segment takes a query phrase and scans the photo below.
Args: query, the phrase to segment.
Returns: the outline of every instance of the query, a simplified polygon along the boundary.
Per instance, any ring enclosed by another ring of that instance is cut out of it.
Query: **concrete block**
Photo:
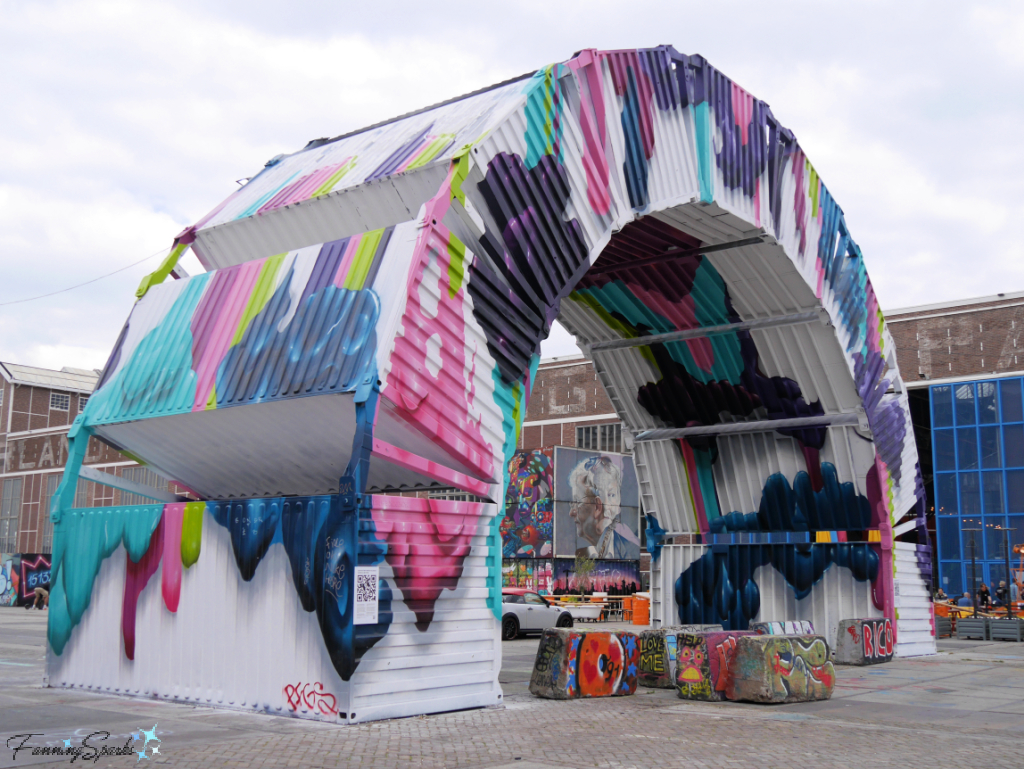
[[[683,625],[665,627],[643,631],[639,636],[640,650],[639,675],[639,685],[647,687],[672,689],[676,687],[675,679],[677,651],[677,636],[681,633],[698,633],[721,630],[721,624]]]
[[[839,624],[835,663],[861,666],[884,663],[892,660],[895,646],[891,620],[887,618],[867,618],[863,619],[843,619]]]
[[[765,703],[787,703],[829,699],[835,686],[835,672],[828,645],[823,637],[814,635],[794,636],[750,635],[739,638],[731,662],[726,694],[728,699]]]
[[[703,633],[679,633],[677,640],[677,651],[676,686],[679,698],[706,701],[719,701],[724,700],[731,669],[731,661],[738,639],[745,636],[754,634],[750,631],[718,631]]]
[[[634,694],[637,688],[640,652],[639,638],[629,631],[593,631],[574,629],[548,628],[541,637],[529,689],[535,696],[552,699],[573,699],[583,697],[618,696]]]
[[[751,623],[749,629],[755,633],[761,635],[813,635],[815,631],[811,621],[798,620],[796,621],[782,621]]]

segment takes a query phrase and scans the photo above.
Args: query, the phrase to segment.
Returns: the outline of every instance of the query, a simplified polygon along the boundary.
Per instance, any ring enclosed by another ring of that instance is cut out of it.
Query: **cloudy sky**
[[[683,53],[699,53],[771,106],[775,115],[794,132],[846,214],[884,307],[896,307],[1024,289],[1024,247],[1018,233],[1024,212],[1024,3],[1016,2],[696,2],[600,2],[344,2],[225,1],[67,2],[0,0],[0,159],[0,360],[54,367],[101,367],[133,302],[133,290],[182,228],[198,219],[277,153],[294,151],[315,137],[337,135],[558,61],[585,47],[620,48],[672,44]],[[37,301],[20,301],[91,280],[148,257],[147,261],[90,285]],[[565,354],[576,349],[564,331],[547,341],[544,354]]]

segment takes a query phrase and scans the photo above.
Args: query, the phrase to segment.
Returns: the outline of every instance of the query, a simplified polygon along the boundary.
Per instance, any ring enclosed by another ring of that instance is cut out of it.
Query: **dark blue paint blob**
[[[486,334],[488,349],[496,361],[502,381],[510,385],[521,378],[558,313],[560,302],[574,286],[572,279],[586,261],[587,249],[579,222],[564,217],[570,194],[567,172],[554,155],[543,155],[533,168],[528,169],[520,156],[500,152],[488,164],[484,179],[478,188],[502,236],[504,248],[490,235],[484,235],[480,243],[485,253],[470,263],[467,289],[473,298],[477,318]]]
[[[641,117],[640,111],[642,107],[639,96],[636,74],[630,65],[627,69],[627,81],[621,116],[621,123],[625,140],[625,156],[623,167],[631,208],[638,211],[646,208],[649,202],[648,187],[648,179],[649,169],[642,136]]]
[[[759,589],[753,578],[757,568],[771,564],[795,591],[797,599],[805,598],[832,564],[848,568],[857,581],[874,581],[878,574],[880,556],[868,543],[781,544],[713,544],[703,556],[688,567],[676,581],[675,594],[680,623],[721,623],[726,629],[745,629],[761,608]],[[757,514],[733,512],[709,522],[711,533],[742,532],[780,532],[828,530],[865,530],[871,526],[871,511],[868,499],[856,493],[852,483],[839,483],[835,466],[826,462],[822,465],[823,487],[821,491],[814,492],[807,472],[798,472],[792,487],[782,474],[773,474],[766,482]]]
[[[380,580],[378,588],[378,624],[355,626],[352,620],[352,605],[354,565],[379,565],[386,553],[386,544],[378,540],[369,508],[355,510],[353,496],[323,495],[324,496],[256,499],[239,502],[208,502],[208,508],[216,521],[229,530],[236,562],[243,580],[251,582],[259,565],[274,542],[282,543],[288,556],[293,584],[304,611],[316,613],[322,636],[335,669],[343,680],[350,680],[363,655],[387,633],[392,617],[392,591],[386,580]]]
[[[289,288],[294,275],[290,271],[266,305],[251,321],[237,344],[232,346],[219,367],[216,380],[217,406],[259,402],[296,395],[351,391],[364,377],[375,360],[376,344],[375,327],[379,314],[379,300],[371,290],[349,290],[328,284],[306,298],[303,305],[281,329],[281,324],[290,313],[291,301]],[[329,262],[331,254],[329,250],[323,258]]]

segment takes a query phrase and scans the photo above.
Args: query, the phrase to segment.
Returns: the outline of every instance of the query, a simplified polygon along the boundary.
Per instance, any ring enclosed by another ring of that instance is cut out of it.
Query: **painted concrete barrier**
[[[677,640],[677,664],[675,681],[678,694],[683,699],[706,701],[720,701],[726,698],[733,656],[740,638],[753,635],[752,631],[719,631],[698,633],[679,633]]]
[[[828,645],[823,637],[815,635],[793,636],[765,635],[747,635],[739,638],[731,662],[726,694],[728,699],[764,703],[787,703],[829,699],[835,686],[835,672]]]
[[[699,633],[723,630],[720,624],[682,625],[645,630],[639,635],[640,657],[638,682],[640,686],[669,689],[676,688],[675,678],[677,663],[677,636],[684,633]]]
[[[888,618],[842,619],[839,624],[835,663],[861,666],[885,663],[892,660],[895,646],[892,623]]]
[[[639,636],[627,631],[592,631],[573,629],[550,628],[545,630],[540,642],[530,683],[530,692],[536,696],[551,699],[569,699],[593,697],[633,695],[637,689],[640,652]]]
[[[812,621],[799,620],[797,621],[782,621],[751,623],[749,629],[759,635],[813,635],[815,632]]]

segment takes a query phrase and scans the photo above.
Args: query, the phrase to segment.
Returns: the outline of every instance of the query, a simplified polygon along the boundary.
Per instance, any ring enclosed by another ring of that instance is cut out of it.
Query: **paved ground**
[[[28,731],[44,734],[31,744],[79,744],[83,735],[99,729],[123,736],[143,725],[158,723],[162,751],[148,760],[176,767],[448,767],[515,769],[670,767],[755,767],[759,769],[821,767],[1024,767],[1024,644],[940,640],[941,653],[932,659],[900,660],[875,668],[838,668],[838,686],[830,702],[785,706],[685,703],[668,691],[641,690],[635,697],[565,702],[541,701],[530,696],[527,687],[537,640],[505,642],[502,675],[505,707],[347,727],[40,687],[44,656],[45,614],[0,608],[0,740]],[[64,763],[68,758],[44,757],[0,752],[0,767]],[[135,755],[100,759],[96,766],[131,766],[142,760]]]

